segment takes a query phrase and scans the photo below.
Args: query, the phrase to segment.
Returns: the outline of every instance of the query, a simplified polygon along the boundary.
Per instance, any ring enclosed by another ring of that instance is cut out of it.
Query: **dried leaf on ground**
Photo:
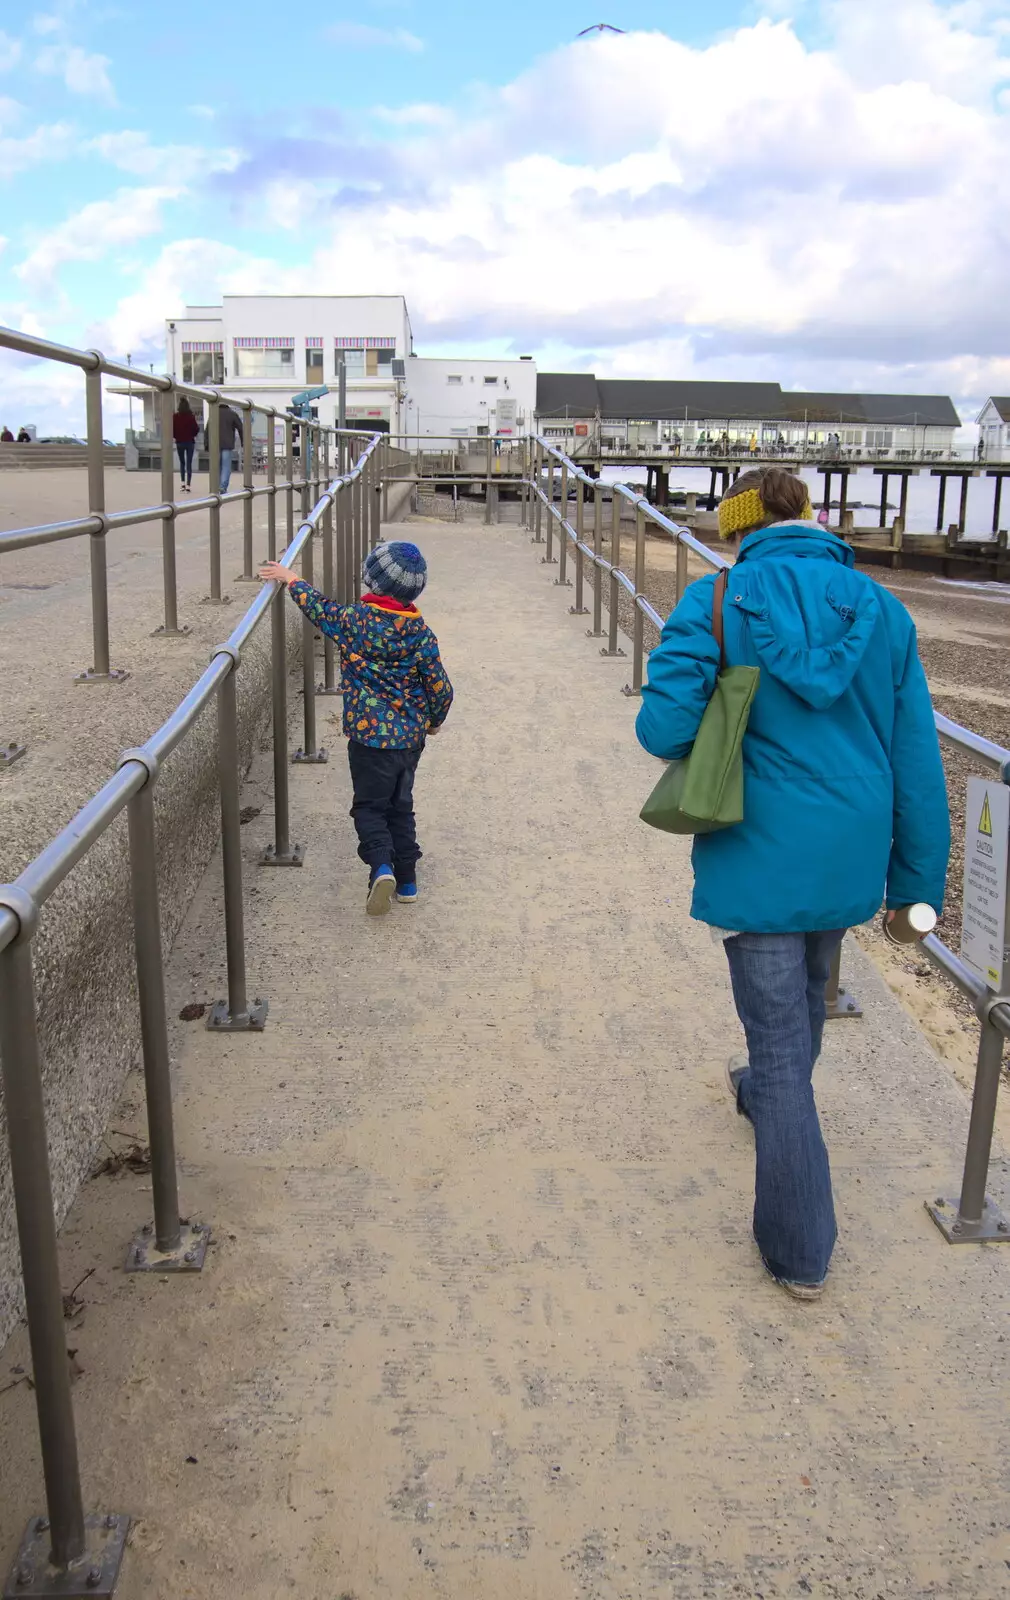
[[[92,1177],[96,1178],[105,1175],[118,1176],[125,1172],[136,1174],[148,1173],[151,1169],[151,1156],[149,1147],[133,1139],[124,1149],[116,1149],[105,1140],[109,1150],[109,1155],[97,1163],[92,1172]]]
[[[180,1020],[187,1021],[198,1020],[206,1015],[207,1007],[206,1003],[198,1002],[186,1004],[179,1013]]]

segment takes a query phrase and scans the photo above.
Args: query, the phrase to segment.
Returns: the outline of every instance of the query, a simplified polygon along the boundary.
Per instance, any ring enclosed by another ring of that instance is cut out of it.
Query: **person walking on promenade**
[[[175,442],[178,456],[182,490],[191,491],[191,486],[195,445],[199,430],[199,425],[186,396],[180,396],[178,409],[173,416],[173,438]]]
[[[11,443],[15,442],[14,435],[8,426],[5,425],[0,433],[0,443]]]
[[[243,424],[236,412],[225,402],[219,405],[220,491],[221,495],[227,493],[229,488],[236,440],[244,444]],[[205,427],[205,440],[209,453],[210,445],[209,417]]]
[[[19,431],[16,442],[19,444],[25,444],[33,442],[31,435],[23,424]]]
[[[724,608],[725,662],[759,667],[760,677],[744,739],[744,821],[695,838],[693,915],[724,941],[736,1007],[746,1035],[747,1060],[726,1070],[738,1111],[752,1122],[756,1143],[755,1238],[768,1273],[797,1299],[815,1299],[822,1291],[837,1234],[830,1174],[811,1081],[824,1027],[826,982],[845,929],[872,919],[884,898],[891,911],[922,901],[942,911],[950,836],[946,786],[929,694],[911,617],[895,596],[855,568],[852,549],[813,520],[805,483],[781,466],[748,471],[726,492],[718,511],[721,536],[745,535],[729,577]],[[650,662],[637,721],[637,737],[648,752],[669,762],[689,753],[720,669],[720,651],[712,632],[715,577],[694,581],[667,622]]]
[[[370,867],[366,909],[371,916],[388,913],[394,895],[401,904],[417,902],[416,864],[421,858],[413,806],[414,779],[427,736],[438,733],[451,707],[454,691],[440,659],[438,641],[415,605],[427,582],[427,564],[416,546],[402,541],[377,545],[366,557],[363,569],[364,593],[359,604],[339,606],[278,563],[267,562],[259,576],[288,585],[290,596],[311,624],[338,643],[343,691],[343,730],[346,735],[354,799],[351,811],[359,842],[358,855]]]

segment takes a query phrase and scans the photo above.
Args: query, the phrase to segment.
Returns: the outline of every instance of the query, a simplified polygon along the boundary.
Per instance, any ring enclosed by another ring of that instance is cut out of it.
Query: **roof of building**
[[[959,427],[961,419],[947,396],[805,392],[784,392],[787,420],[832,423]]]
[[[597,379],[594,374],[539,373],[537,384],[537,412],[540,417],[591,417],[599,413],[603,419],[685,421],[691,422],[782,421],[867,425],[960,426],[960,419],[949,397],[932,395],[895,395],[783,391],[777,383],[741,383],[725,381]],[[1010,420],[1010,399],[992,403],[1008,407],[1006,420]]]
[[[652,418],[675,421],[744,420],[774,419],[782,416],[782,391],[777,383],[744,383],[712,381],[598,380],[602,417],[617,419],[641,419]]]
[[[537,414],[542,417],[552,416],[590,418],[596,415],[599,403],[595,374],[574,374],[538,372],[537,377]]]
[[[1002,421],[1006,422],[1010,422],[1010,397],[990,397],[983,408],[983,412],[990,404],[994,407]]]

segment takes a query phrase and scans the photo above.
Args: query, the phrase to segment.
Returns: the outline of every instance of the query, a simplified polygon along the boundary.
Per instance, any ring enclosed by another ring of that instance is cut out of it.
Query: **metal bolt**
[[[118,1524],[118,1520],[115,1514],[108,1514],[104,1520],[104,1525],[107,1531],[111,1531],[115,1530]]]
[[[89,1571],[87,1577],[87,1584],[89,1588],[97,1588],[102,1580],[102,1569],[98,1566],[93,1566]]]
[[[957,1222],[952,1225],[952,1232],[959,1234],[963,1231],[961,1223]]]
[[[47,1532],[51,1526],[48,1517],[40,1516],[36,1521],[36,1531],[41,1534]]]
[[[135,1250],[134,1255],[134,1260],[135,1264],[142,1264],[144,1260],[144,1252],[142,1247],[138,1246]]]
[[[153,1225],[150,1223],[145,1223],[142,1228],[142,1232],[145,1236],[149,1236],[153,1230]]]
[[[944,1207],[946,1202],[943,1198],[938,1197],[935,1202],[936,1206],[940,1208]]]
[[[188,1264],[193,1264],[196,1260],[196,1252],[192,1250],[185,1252],[184,1261]]]
[[[1010,1225],[1005,1221],[1000,1221],[997,1225],[998,1232],[1005,1233],[1010,1232]]]
[[[33,1580],[33,1572],[30,1566],[24,1565],[20,1565],[17,1569],[15,1575],[16,1584],[20,1587],[27,1587]]]

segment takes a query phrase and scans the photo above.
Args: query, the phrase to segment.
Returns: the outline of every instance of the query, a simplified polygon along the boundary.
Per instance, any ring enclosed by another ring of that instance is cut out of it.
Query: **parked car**
[[[41,438],[37,442],[43,444],[78,445],[86,448],[86,441],[73,436],[47,436]]]

